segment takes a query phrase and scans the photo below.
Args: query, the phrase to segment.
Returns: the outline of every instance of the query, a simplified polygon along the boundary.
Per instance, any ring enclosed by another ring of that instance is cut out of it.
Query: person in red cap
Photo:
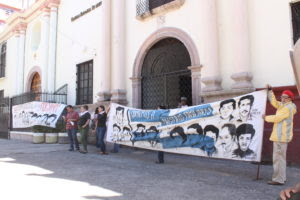
[[[296,112],[296,107],[293,102],[294,98],[294,94],[289,90],[284,90],[281,96],[281,102],[277,101],[275,96],[270,85],[266,85],[269,91],[268,94],[268,98],[272,106],[277,109],[276,114],[268,116],[263,115],[264,120],[270,123],[274,123],[273,128],[270,139],[273,143],[273,173],[272,180],[267,183],[273,185],[283,185],[286,181],[286,154],[288,143],[292,140],[293,136],[293,119]]]

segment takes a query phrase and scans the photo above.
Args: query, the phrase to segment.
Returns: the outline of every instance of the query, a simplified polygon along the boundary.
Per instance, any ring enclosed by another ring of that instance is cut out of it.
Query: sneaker
[[[101,155],[108,155],[108,153],[106,152],[100,152]]]
[[[159,164],[163,164],[164,162],[157,161],[154,163]]]

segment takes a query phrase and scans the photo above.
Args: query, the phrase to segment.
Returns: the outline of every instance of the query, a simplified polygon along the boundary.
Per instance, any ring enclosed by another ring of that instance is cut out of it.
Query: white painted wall
[[[100,35],[106,30],[101,30],[100,18],[102,10],[102,6],[101,6],[81,17],[72,23],[71,18],[101,1],[95,0],[76,1],[76,3],[72,0],[62,0],[59,9],[58,22],[57,45],[56,87],[58,88],[65,84],[68,84],[68,104],[76,104],[76,65],[90,60],[94,60],[94,79],[93,88],[94,102],[96,102],[96,95],[100,90],[100,81],[97,76],[101,73],[101,68],[104,66],[99,66],[102,53],[106,49],[100,48]]]

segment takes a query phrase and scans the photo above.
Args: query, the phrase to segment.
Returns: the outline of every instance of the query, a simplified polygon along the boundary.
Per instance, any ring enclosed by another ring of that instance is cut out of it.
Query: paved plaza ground
[[[266,184],[272,173],[272,166],[261,166],[261,181],[253,181],[256,175],[256,165],[250,163],[202,158],[198,157],[172,154],[165,154],[166,164],[161,165],[155,164],[156,153],[151,151],[137,150],[130,148],[121,148],[119,154],[97,155],[95,146],[89,146],[89,153],[85,155],[77,152],[68,152],[68,144],[33,144],[21,141],[0,140],[0,200],[7,200],[85,200],[154,200],[158,199],[165,200],[198,200],[207,199],[212,200],[227,199],[258,200],[275,199],[281,189],[295,184],[300,181],[300,167],[288,167],[288,183],[284,186],[270,186]]]

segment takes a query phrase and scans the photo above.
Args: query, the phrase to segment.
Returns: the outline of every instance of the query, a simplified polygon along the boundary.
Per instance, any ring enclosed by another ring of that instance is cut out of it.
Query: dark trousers
[[[84,127],[86,128],[80,128],[80,137],[81,143],[83,147],[84,150],[87,151],[87,142],[89,127]]]
[[[97,142],[97,146],[99,146],[101,150],[101,152],[106,152],[106,146],[104,141],[104,137],[106,132],[106,127],[97,127],[97,131],[96,129],[97,134],[97,138],[98,138]]]
[[[79,144],[77,138],[77,130],[75,129],[68,129],[67,131],[70,142],[70,149],[74,150],[74,145],[75,143],[75,147],[78,151],[79,149]]]
[[[164,163],[164,152],[160,151],[158,151],[158,162],[160,163]]]

